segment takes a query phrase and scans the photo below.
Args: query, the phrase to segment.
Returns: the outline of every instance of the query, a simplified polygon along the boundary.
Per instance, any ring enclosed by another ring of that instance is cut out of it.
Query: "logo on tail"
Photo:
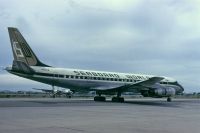
[[[20,58],[24,58],[24,56],[20,48],[16,46],[19,45],[18,42],[12,41],[13,43],[13,48],[16,56]]]

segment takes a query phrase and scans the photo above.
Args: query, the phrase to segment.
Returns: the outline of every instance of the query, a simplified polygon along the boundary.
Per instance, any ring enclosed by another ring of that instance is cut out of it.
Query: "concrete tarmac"
[[[123,103],[101,102],[95,102],[91,99],[62,99],[58,98],[54,99],[46,98],[42,99],[33,99],[29,98],[25,99],[19,98],[20,99],[0,99],[0,133],[200,133],[200,100],[196,99],[190,99],[192,100],[184,99],[175,99],[171,102],[166,102],[166,99],[130,99]]]

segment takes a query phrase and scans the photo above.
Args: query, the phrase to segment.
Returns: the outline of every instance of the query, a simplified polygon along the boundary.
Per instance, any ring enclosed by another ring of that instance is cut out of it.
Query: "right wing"
[[[151,87],[155,85],[155,84],[160,82],[160,81],[164,79],[163,77],[151,77],[153,78],[149,78],[148,80],[141,81],[134,84],[133,85],[141,86],[146,87]]]
[[[152,87],[156,85],[155,84],[160,82],[160,81],[164,79],[163,77],[152,77],[146,80],[142,81],[140,81],[135,83],[129,84],[124,85],[115,87],[114,86],[106,87],[108,86],[102,87],[94,88],[95,90],[110,91],[116,91],[120,90],[124,92],[131,89],[138,88],[136,89],[141,88],[154,88]]]

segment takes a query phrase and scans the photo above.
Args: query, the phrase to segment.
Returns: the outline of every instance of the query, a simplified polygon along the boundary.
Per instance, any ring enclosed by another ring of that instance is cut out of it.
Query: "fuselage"
[[[15,71],[12,70],[12,67],[7,67],[7,71],[13,74],[26,78],[36,81],[40,82],[54,86],[64,87],[65,88],[69,88],[76,91],[81,91],[102,90],[107,90],[121,86],[141,82],[155,76],[156,75],[146,75],[140,74],[122,73],[112,72],[98,71],[84,70],[76,69],[60,68],[48,67],[30,66],[35,72],[32,74],[28,74]],[[162,77],[164,78],[159,84],[162,86],[169,87],[173,87],[176,91],[176,93],[179,93],[183,91],[182,87],[175,79],[167,77]],[[137,89],[137,87],[133,88],[131,89]]]

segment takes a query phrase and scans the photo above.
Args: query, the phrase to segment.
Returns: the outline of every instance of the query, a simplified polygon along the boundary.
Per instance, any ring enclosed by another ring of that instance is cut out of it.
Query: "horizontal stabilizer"
[[[26,63],[19,61],[13,61],[13,63],[12,70],[24,73],[29,74],[33,74],[34,72],[34,71],[31,67],[30,69],[30,65],[29,67]]]

